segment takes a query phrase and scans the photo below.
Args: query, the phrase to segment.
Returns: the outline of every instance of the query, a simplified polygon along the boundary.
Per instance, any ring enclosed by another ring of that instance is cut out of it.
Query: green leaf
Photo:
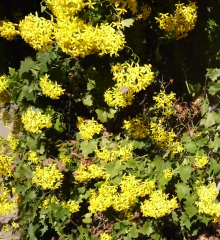
[[[107,122],[108,118],[108,113],[107,112],[102,110],[103,109],[96,109],[95,112],[97,113],[98,119],[102,122]]]
[[[214,95],[219,91],[220,91],[220,81],[212,83],[209,84],[209,94]]]
[[[86,157],[90,154],[94,152],[93,151],[96,149],[98,141],[93,139],[94,140],[88,141],[87,140],[82,142],[81,141],[80,148],[82,150],[82,154]]]
[[[96,109],[95,112],[97,113],[98,119],[102,122],[106,122],[110,119],[114,118],[116,111],[117,110],[111,109],[106,110],[100,109]]]
[[[208,141],[208,136],[204,137],[200,137],[197,139],[196,140],[196,145],[201,148],[202,147],[205,145],[208,145],[206,144]]]
[[[205,124],[204,124],[206,128],[208,128],[213,125],[215,124],[215,120],[217,116],[218,115],[214,112],[208,112],[206,115]]]
[[[161,238],[161,237],[160,233],[153,233],[151,236],[152,239],[155,240],[160,240]]]
[[[214,69],[207,69],[207,72],[206,77],[208,77],[213,81],[217,80],[217,79],[220,75],[220,69],[216,69],[218,68]]]
[[[55,215],[56,220],[59,220],[65,216],[67,216],[69,214],[69,210],[64,208],[59,210],[58,210]]]
[[[198,212],[197,207],[193,205],[189,206],[185,206],[184,209],[185,209],[187,214],[189,217],[190,218],[194,217],[192,216],[197,216]]]
[[[59,116],[56,120],[56,122],[54,126],[55,129],[59,132],[63,132],[66,128],[65,129],[65,125],[60,119],[60,118]]]
[[[182,226],[186,226],[188,230],[189,229],[190,231],[190,227],[191,225],[189,219],[185,213],[183,212],[181,217],[180,218],[181,224]]]
[[[209,164],[210,166],[208,172],[210,174],[213,172],[216,176],[220,171],[220,164],[214,159],[212,159]]]
[[[130,168],[136,168],[137,166],[137,162],[133,159],[129,159],[126,163],[125,161],[125,165]]]
[[[105,164],[105,168],[106,166],[107,171],[111,176],[111,178],[113,178],[118,175],[120,171],[124,170],[126,168],[125,166],[120,164],[120,162],[115,162],[117,163],[109,163]]]
[[[183,182],[185,182],[190,178],[191,174],[191,173],[193,170],[193,168],[192,167],[187,165],[187,166],[180,165],[179,168],[179,173],[181,178]]]
[[[30,69],[34,69],[35,67],[36,65],[37,67],[37,62],[32,60],[33,59],[29,57],[27,58],[23,61],[21,61],[21,65],[19,71],[19,72],[20,78],[24,72],[25,73],[29,72]]]
[[[38,146],[37,142],[38,144],[37,140],[34,139],[28,136],[27,137],[27,145],[32,151],[36,151],[37,149],[37,144]]]
[[[207,113],[209,108],[209,104],[208,99],[204,99],[203,102],[203,104],[201,106],[201,114],[202,116],[206,114],[204,113]]]
[[[129,235],[133,238],[137,238],[139,234],[138,233],[136,226],[137,225],[135,225],[131,227],[129,231],[130,231]]]
[[[39,52],[37,56],[37,60],[42,63],[46,63],[50,64],[52,61],[56,59],[57,55],[56,56],[55,52],[51,51],[49,52]]]
[[[183,183],[177,183],[175,186],[177,190],[176,191],[178,197],[180,201],[188,195],[190,194],[190,190],[191,190],[189,186]]]
[[[181,142],[186,143],[191,141],[191,138],[189,134],[188,133],[184,133],[181,139]]]
[[[87,95],[83,100],[83,104],[87,106],[92,106],[93,104],[93,96],[91,95]]]
[[[25,85],[22,87],[22,89],[21,94],[20,92],[21,97],[25,97],[29,102],[30,99],[30,101],[34,100],[34,96],[33,92],[29,92],[29,86]]]
[[[95,86],[93,86],[95,85],[89,82],[88,84],[87,82],[87,90],[89,90],[89,91],[93,89],[94,89]]]
[[[173,211],[172,214],[172,218],[174,223],[178,223],[179,221],[178,214],[177,216],[176,212]]]
[[[219,150],[217,149],[220,148],[220,138],[217,136],[215,136],[214,140],[209,142],[208,145],[209,148],[213,148],[214,152],[215,151]]]
[[[139,232],[143,234],[143,235],[147,235],[148,237],[153,233],[152,222],[153,221],[146,221],[143,226],[139,229]]]
[[[91,219],[92,215],[91,213],[87,213],[86,215],[85,213],[85,218],[82,220],[83,222],[88,224],[92,222],[92,217]]]
[[[211,217],[204,215],[203,215],[200,220],[200,221],[206,225],[206,227],[211,220]]]
[[[125,27],[131,27],[133,25],[134,21],[135,20],[131,18],[129,19],[125,19],[121,21],[122,26]]]
[[[9,73],[11,77],[13,77],[15,73],[16,72],[14,68],[10,68],[9,66]]]
[[[184,148],[190,153],[195,153],[197,149],[196,144],[194,142],[191,142],[184,144]]]

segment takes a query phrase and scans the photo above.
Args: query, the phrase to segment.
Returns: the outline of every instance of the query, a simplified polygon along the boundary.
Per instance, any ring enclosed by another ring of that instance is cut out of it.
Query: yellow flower
[[[102,212],[108,208],[112,206],[116,211],[127,211],[130,207],[136,203],[138,197],[143,197],[148,194],[149,194],[154,190],[155,186],[155,181],[147,181],[142,182],[134,177],[130,175],[128,176],[123,176],[123,177],[119,185],[114,185],[107,181],[101,185],[97,192],[93,190],[90,190],[91,194],[89,201],[90,203],[89,209],[91,213],[95,213],[99,211]]]
[[[106,170],[103,166],[99,166],[95,164],[92,164],[87,167],[86,166],[81,164],[77,170],[74,175],[75,175],[75,180],[79,182],[83,182],[90,181],[92,179],[108,179],[110,175],[108,174]]]
[[[16,30],[16,24],[11,23],[13,22],[5,21],[1,21],[0,24],[0,36],[8,40],[12,40],[16,38],[17,35],[19,35],[19,31]]]
[[[22,116],[22,122],[24,125],[25,130],[34,133],[42,133],[42,130],[40,130],[44,128],[48,128],[52,127],[51,116],[47,115],[45,115],[39,112],[37,114],[32,108],[28,108],[28,110]]]
[[[3,184],[1,184],[0,189],[0,215],[8,215],[13,212],[14,212],[17,207],[18,196],[16,194],[12,200],[10,190]]]
[[[118,64],[114,66],[112,66],[111,71],[113,74],[113,80],[117,82],[116,83],[115,85],[112,89],[108,89],[105,93],[104,96],[105,100],[109,106],[118,107],[125,107],[132,104],[132,102],[135,96],[134,94],[140,91],[145,89],[153,82],[154,78],[154,74],[151,70],[152,66],[149,64],[150,65],[145,65],[142,67],[139,66],[139,64],[131,64],[126,63],[122,64]],[[122,89],[127,87],[128,91],[124,92],[123,93]]]
[[[132,153],[133,147],[129,144],[130,145],[123,147],[119,146],[118,145],[116,150],[110,149],[112,150],[107,149],[106,146],[105,146],[99,150],[97,148],[95,151],[97,157],[105,162],[121,161],[122,162],[127,161],[132,157]]]
[[[103,232],[100,236],[100,240],[112,240],[112,239],[111,235],[104,233]]]
[[[46,199],[40,204],[39,208],[46,209],[50,208],[49,207],[48,205],[51,203],[53,203],[59,205],[59,201],[57,200],[55,196],[53,196],[51,197]]]
[[[165,130],[162,124],[163,121],[161,120],[160,119],[158,123],[151,122],[150,124],[150,128],[152,136],[154,139],[157,145],[163,148],[168,148],[174,154],[182,152],[184,148],[182,147],[181,143],[173,140],[176,138],[176,134],[173,131],[173,130],[169,132]]]
[[[164,173],[164,178],[168,179],[166,178],[172,178],[172,177],[174,174],[172,170],[168,169],[167,169],[163,171]]]
[[[59,99],[60,96],[63,95],[65,90],[60,87],[62,85],[57,85],[57,82],[53,83],[48,79],[49,77],[50,76],[46,74],[43,78],[39,78],[41,79],[39,84],[42,90],[42,92],[44,95],[49,97],[53,99]]]
[[[144,123],[141,119],[137,117],[137,118],[132,119],[128,120],[129,121],[124,120],[123,128],[124,128],[130,132],[131,136],[135,139],[141,139],[147,137],[149,135],[149,131]]]
[[[32,151],[30,149],[29,153],[28,160],[31,161],[31,162],[36,164],[41,162],[41,161],[38,156],[37,153],[38,152]]]
[[[93,120],[82,121],[84,120],[80,117],[78,117],[78,119],[77,128],[78,128],[83,139],[88,140],[92,139],[95,134],[99,134],[103,128],[103,126],[102,124],[98,124],[98,122],[92,119]]]
[[[165,91],[160,91],[160,93],[156,96],[153,97],[153,98],[156,102],[156,108],[160,109],[162,110],[162,114],[168,117],[170,117],[170,116],[174,111],[172,110],[173,102],[175,99],[175,94],[173,93],[168,94],[170,95],[165,94]]]
[[[7,140],[9,144],[9,147],[12,152],[14,152],[19,144],[19,141],[18,137],[14,136],[12,132],[10,132],[8,136]]]
[[[54,31],[54,24],[53,22],[42,17],[38,17],[37,12],[35,16],[31,14],[30,14],[23,19],[19,24],[19,28],[21,37],[23,38],[25,42],[32,46],[34,49],[38,50],[42,49],[47,46],[51,47],[53,45],[54,41],[54,35],[53,37]]]
[[[196,8],[197,10],[196,3],[194,2],[190,2],[186,7],[185,4],[176,4],[176,9],[174,15],[166,13],[167,14],[161,14],[160,12],[160,18],[156,18],[157,22],[159,22],[160,26],[159,27],[167,32],[172,34],[174,38],[179,39],[186,37],[189,31],[191,31],[195,26],[195,25],[197,18],[197,13]]]
[[[57,165],[55,164],[51,164],[47,167],[42,168],[39,166],[36,167],[36,171],[33,172],[33,175],[32,182],[38,186],[42,186],[42,187],[44,190],[49,189],[54,190],[58,188],[62,185],[63,175],[57,168]]]
[[[132,14],[135,14],[137,11],[137,1],[135,0],[109,0],[111,3],[115,5],[117,12],[119,15],[124,14],[126,11],[127,13],[126,8],[132,11]]]
[[[5,90],[7,89],[8,85],[8,81],[5,76],[1,76],[0,79],[0,93],[1,93]]]
[[[200,214],[206,214],[211,216],[214,222],[216,222],[220,221],[220,203],[215,201],[217,197],[219,193],[219,192],[216,188],[216,186],[214,182],[212,184],[211,182],[208,186],[202,185],[198,186],[197,189],[197,193],[199,197],[199,201],[198,201],[195,203],[198,208],[199,215]]]
[[[12,175],[10,166],[11,166],[13,162],[13,158],[4,154],[1,151],[0,153],[0,175],[2,175],[6,177],[8,177]]]
[[[73,200],[69,200],[68,202],[62,202],[62,207],[67,209],[72,213],[78,212],[80,207],[78,202],[77,202]]]
[[[207,156],[198,156],[198,154],[195,158],[195,166],[198,168],[202,168],[208,163],[208,159]]]
[[[62,151],[59,155],[59,160],[64,164],[66,164],[72,162],[72,157],[69,155],[67,155],[63,152]]]
[[[165,215],[170,213],[175,209],[178,207],[176,197],[171,199],[172,200],[168,200],[168,195],[161,192],[163,191],[159,190],[156,190],[158,191],[155,191],[150,194],[150,198],[149,200],[145,200],[144,203],[141,204],[141,210],[143,214],[143,216],[157,218],[165,216]]]
[[[125,39],[124,35],[115,30],[110,24],[106,23],[101,23],[100,26],[96,25],[95,27],[90,24],[86,24],[81,20],[77,17],[67,18],[58,19],[57,25],[55,29],[55,36],[57,43],[61,48],[63,52],[73,57],[80,56],[85,56],[96,53],[101,56],[107,54],[118,56],[117,52],[123,49],[125,44]]]

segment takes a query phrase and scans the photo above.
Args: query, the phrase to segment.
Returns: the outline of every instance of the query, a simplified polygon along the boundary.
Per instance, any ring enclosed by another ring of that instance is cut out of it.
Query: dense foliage
[[[89,239],[96,240],[125,239],[186,239],[195,237],[207,227],[215,230],[220,219],[219,186],[220,170],[218,149],[220,148],[219,127],[220,123],[219,102],[220,81],[219,56],[219,1],[188,2],[168,1],[110,0],[45,0],[32,3],[25,1],[13,4],[9,7],[7,1],[1,1],[0,43],[1,61],[0,93],[1,117],[6,126],[12,124],[13,128],[7,140],[1,138],[0,161],[0,173],[2,178],[0,200],[0,214],[6,215],[18,208],[18,219],[2,225],[2,231],[10,230],[21,232],[21,239]]]

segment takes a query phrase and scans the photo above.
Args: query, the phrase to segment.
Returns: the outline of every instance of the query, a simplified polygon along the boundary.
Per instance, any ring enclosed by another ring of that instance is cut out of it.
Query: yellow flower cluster
[[[2,227],[2,232],[9,232],[10,230],[10,225],[8,224],[4,224],[3,229]]]
[[[112,239],[111,235],[104,233],[103,232],[100,236],[100,240],[112,240]]]
[[[46,2],[48,7],[58,19],[62,19],[65,15],[66,18],[70,18],[75,15],[78,11],[80,11],[86,6],[84,2],[86,1],[84,0],[46,0]]]
[[[208,163],[208,159],[207,156],[198,156],[198,154],[195,158],[195,166],[198,168],[202,168]]]
[[[98,124],[98,122],[92,119],[93,120],[89,120],[85,121],[82,119],[84,118],[78,117],[77,128],[78,128],[83,139],[88,140],[92,139],[95,134],[99,134],[103,128],[103,126],[102,124]]]
[[[11,22],[5,21],[1,21],[0,24],[0,36],[10,41],[11,40],[15,39],[16,36],[19,35],[19,31],[16,30],[16,24],[14,24]]]
[[[42,133],[42,130],[40,130],[44,128],[48,128],[52,127],[51,116],[47,115],[45,115],[39,112],[37,114],[32,108],[28,108],[28,110],[22,116],[22,122],[24,125],[25,130],[34,133]]]
[[[122,64],[118,64],[114,66],[112,66],[111,71],[113,74],[113,80],[116,81],[116,82],[115,86],[111,89],[109,89],[105,92],[104,96],[105,100],[109,106],[116,107],[125,107],[132,104],[132,102],[134,98],[134,94],[140,91],[145,89],[152,83],[154,78],[154,74],[151,70],[152,65],[145,65],[142,67],[139,66],[139,64],[133,64],[126,63]],[[125,93],[123,90],[125,87],[127,90]]]
[[[137,118],[131,119],[127,121],[128,120],[124,120],[123,128],[127,130],[131,135],[134,139],[141,139],[147,137],[149,135],[149,131],[144,124],[143,120],[138,117]]]
[[[43,78],[40,78],[40,82],[39,84],[42,90],[42,93],[48,97],[52,98],[53,99],[59,99],[60,96],[63,95],[65,90],[61,88],[61,85],[57,85],[57,82],[53,83],[48,79],[49,77],[50,76],[46,74]]]
[[[175,197],[170,200],[168,199],[169,195],[162,193],[162,191],[160,190],[158,190],[151,193],[150,196],[149,200],[145,200],[143,204],[142,202],[141,209],[143,216],[148,217],[159,218],[165,216],[165,215],[170,213],[175,209],[178,207],[177,201]]]
[[[92,54],[97,53],[101,56],[105,54],[110,54],[110,56],[114,55],[118,56],[117,52],[124,48],[125,40],[124,36],[115,30],[112,26],[107,23],[103,23],[99,26],[94,27],[88,24],[84,24],[83,21],[77,18],[68,19],[64,18],[64,20],[60,20],[57,22],[57,26],[55,30],[55,37],[58,44],[61,47],[62,51],[73,57],[80,56],[84,56]]]
[[[110,149],[112,150],[107,149],[106,146],[105,146],[99,150],[97,148],[95,151],[97,157],[105,162],[111,162],[118,161],[122,162],[127,161],[132,157],[132,153],[133,147],[129,144],[130,145],[123,147],[119,146],[118,145],[116,150]]]
[[[164,92],[166,91],[160,91],[160,93],[156,96],[153,97],[153,98],[156,102],[156,108],[160,109],[162,110],[162,114],[168,117],[170,117],[170,116],[173,112],[172,108],[173,104],[173,102],[175,99],[175,93],[171,93],[168,95]]]
[[[90,181],[92,179],[100,179],[98,178],[104,179],[108,179],[110,175],[108,174],[106,170],[103,166],[99,166],[95,164],[92,164],[87,167],[86,166],[81,164],[77,170],[74,175],[75,176],[75,180],[79,182],[83,182]]]
[[[18,145],[19,145],[19,141],[18,137],[14,136],[11,131],[8,136],[7,140],[9,144],[9,147],[12,152],[14,152]]]
[[[49,167],[44,167],[42,168],[39,166],[36,167],[36,171],[33,172],[33,175],[32,182],[38,186],[42,186],[42,187],[44,190],[49,189],[53,190],[58,188],[62,185],[63,175],[57,168],[57,165],[55,164],[51,164],[47,166]]]
[[[0,152],[0,175],[2,175],[6,177],[8,177],[12,175],[10,166],[12,165],[13,159],[13,158],[4,154],[2,153],[4,152]]]
[[[72,162],[72,157],[69,155],[67,155],[63,152],[62,151],[59,155],[59,160],[64,164],[66,164]]]
[[[0,93],[1,93],[5,90],[7,89],[8,85],[8,81],[5,76],[1,76],[0,79]]]
[[[126,8],[127,8],[133,12],[131,13],[135,14],[137,11],[137,1],[135,0],[109,0],[110,2],[110,3],[114,4],[116,8],[115,8],[119,15],[122,14],[126,13],[127,12]]]
[[[169,178],[173,178],[172,177],[174,174],[172,170],[168,169],[167,169],[163,171],[164,175],[165,180],[166,179]]]
[[[42,17],[38,17],[37,12],[35,17],[33,14],[29,14],[29,15],[25,17],[25,19],[20,22],[19,25],[20,34],[23,39],[27,43],[35,49],[38,50],[42,49],[47,46],[51,46],[54,42],[54,24],[53,22]]]
[[[37,163],[41,162],[37,154],[37,152],[33,151],[30,150],[29,153],[28,160],[32,162],[32,163],[39,164]]]
[[[52,198],[48,198],[44,200],[40,206],[40,208],[44,209],[48,209],[49,208],[49,204],[52,203],[59,205],[63,206],[62,207],[67,209],[72,213],[78,212],[80,207],[78,202],[74,201],[75,200],[70,200],[66,202],[67,201],[63,201],[60,203],[55,196],[50,197]]]
[[[51,203],[53,203],[59,205],[59,201],[57,200],[55,196],[50,197],[52,198],[48,198],[43,201],[40,205],[39,208],[46,209],[50,208],[49,207],[48,205]]]
[[[0,187],[0,215],[8,215],[13,212],[14,212],[17,207],[17,196],[15,195],[13,199],[11,197],[10,190],[2,184]]]
[[[195,2],[190,2],[189,5],[185,6],[182,2],[182,4],[176,4],[176,9],[174,15],[168,13],[164,14],[160,14],[160,18],[156,18],[157,22],[159,22],[160,26],[160,28],[173,35],[173,37],[177,39],[177,40],[183,38],[187,36],[189,31],[191,31],[195,26],[195,25],[197,18],[197,7]]]
[[[72,213],[78,212],[80,207],[78,202],[77,202],[73,200],[70,200],[66,202],[62,202],[62,207],[67,209]]]
[[[212,184],[211,182],[208,186],[202,185],[197,188],[197,193],[199,197],[199,201],[195,203],[198,208],[198,212],[201,213],[203,213],[211,216],[212,217],[214,222],[216,222],[220,221],[220,203],[215,203],[217,195],[218,197],[219,192],[216,188],[216,186],[214,182]]]
[[[165,130],[162,124],[162,120],[159,120],[159,123],[157,123],[151,122],[150,125],[151,132],[154,139],[158,146],[162,147],[163,148],[167,148],[173,152],[174,154],[182,152],[184,148],[183,148],[182,144],[177,141],[174,141],[175,137],[176,139],[176,135],[173,131],[173,129],[171,132],[165,131]]]
[[[151,14],[151,10],[149,6],[147,5],[145,5],[141,7],[141,13],[140,13],[136,15],[136,19],[141,20],[139,19],[143,19],[146,20],[149,16]]]
[[[123,176],[123,177],[119,185],[113,185],[107,181],[101,185],[102,186],[98,189],[98,193],[91,189],[91,196],[89,200],[90,204],[89,209],[91,213],[95,213],[99,211],[102,212],[111,206],[117,211],[123,211],[127,210],[136,203],[138,197],[143,197],[148,194],[150,194],[155,187],[155,181],[147,181],[142,182],[134,177],[130,175],[128,176]]]

